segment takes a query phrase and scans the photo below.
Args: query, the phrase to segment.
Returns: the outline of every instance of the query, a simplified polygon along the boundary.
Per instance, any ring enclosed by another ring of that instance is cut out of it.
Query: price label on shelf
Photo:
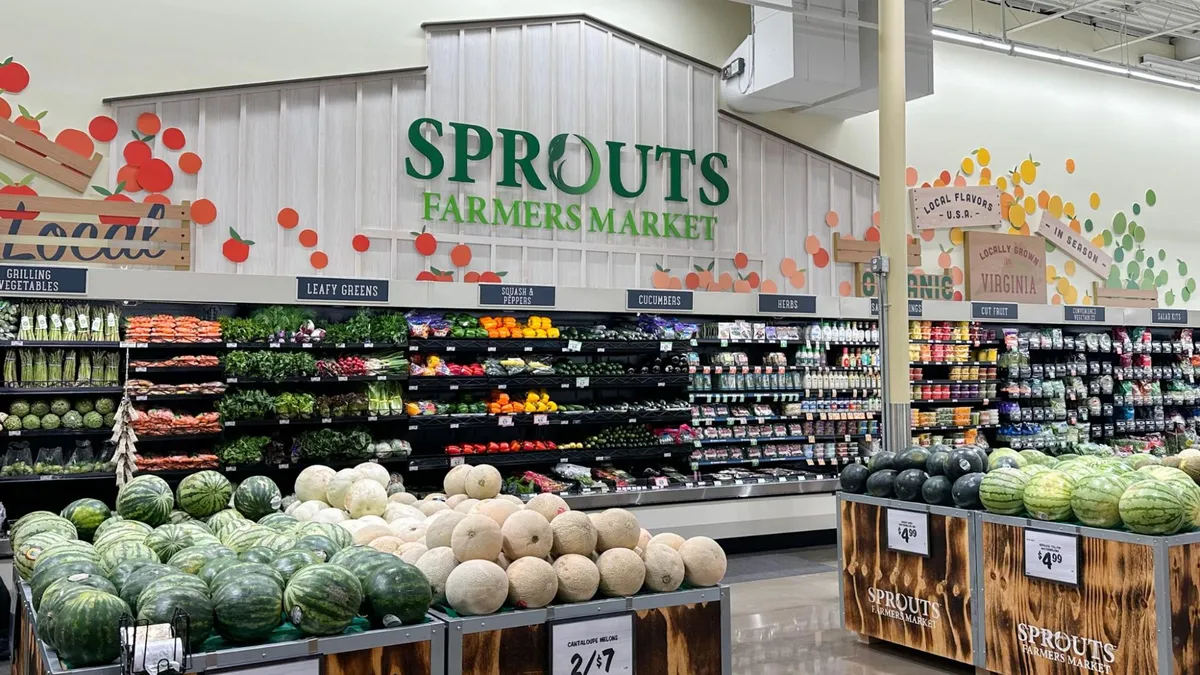
[[[448,352],[455,352],[456,350],[456,346],[452,345],[447,345],[445,349]]]
[[[229,377],[231,378],[227,378],[226,382],[229,383],[238,383],[238,380],[239,381],[237,377]]]
[[[628,421],[629,424],[636,424],[637,422],[637,418],[635,417],[633,418],[629,418]]]
[[[278,349],[281,347],[281,343],[277,342],[270,342],[272,343],[268,343],[268,347],[272,349]]]
[[[657,382],[657,386],[661,388],[666,386],[666,383],[662,381]]]
[[[888,531],[887,542],[888,549],[927,557],[929,555],[928,514],[924,513],[897,509],[887,509],[886,519]]]
[[[552,623],[550,632],[551,650],[551,675],[609,675],[633,673],[633,630],[632,613],[600,618]]]
[[[378,416],[372,415],[367,417],[367,421],[376,421],[378,420]]]
[[[310,343],[302,343],[301,346],[302,349],[310,349],[314,346]]]
[[[531,346],[525,346],[523,351],[526,352],[532,352],[534,348]]]
[[[1058,534],[1027,528],[1024,532],[1024,571],[1026,576],[1037,578],[1073,586],[1079,586],[1079,568],[1078,564],[1080,547],[1079,537],[1072,535]]]
[[[348,377],[346,376],[338,376],[336,381],[343,382],[348,381]]]
[[[321,419],[321,423],[327,424],[332,423],[332,418],[326,417]]]
[[[319,382],[323,379],[319,376],[311,376],[309,379],[310,382]]]
[[[548,414],[535,414],[533,420],[535,425],[548,425],[549,423]]]
[[[572,352],[580,352],[582,348],[582,343],[577,340],[568,340],[566,346],[565,351]]]
[[[488,346],[487,349],[488,352],[495,352],[497,351],[497,347],[495,346]]]
[[[575,381],[575,386],[578,388],[586,388],[590,386],[590,377],[577,377]]]
[[[374,344],[371,342],[364,342],[363,345],[364,348],[373,348]]]
[[[450,385],[449,386],[449,390],[453,391],[458,390],[460,388],[458,384],[452,384]]]
[[[288,419],[280,419],[278,423],[280,424],[278,425],[290,425],[290,420]]]
[[[507,388],[507,384],[498,384],[497,387],[498,390],[506,390]]]
[[[135,367],[135,372],[147,372],[147,369],[144,367]]]
[[[290,468],[290,464],[280,464],[278,465],[278,469],[282,470],[286,470]]]
[[[604,347],[597,347],[596,350],[597,353],[604,353],[606,352],[606,348]]]
[[[377,381],[384,381],[388,380],[388,376],[386,375],[377,375],[376,378]]]
[[[788,341],[786,340],[780,340],[780,347],[783,348],[787,348],[788,346]]]
[[[465,458],[461,456],[456,456],[450,458],[449,462],[451,467],[461,465],[465,463]]]
[[[237,471],[237,467],[235,466],[226,466],[225,471],[228,473],[236,473]]]
[[[653,487],[661,489],[669,486],[669,478],[663,476],[659,476],[653,478]]]
[[[510,415],[505,415],[498,418],[498,425],[502,427],[513,427],[513,417]]]
[[[454,423],[449,424],[449,428],[452,429],[458,429],[460,426],[460,424],[456,422]],[[502,423],[500,426],[507,426]]]
[[[661,341],[660,344],[660,351],[665,352],[669,352],[673,350],[673,342],[669,341]]]
[[[144,395],[134,396],[134,400],[140,401],[144,401],[148,400],[148,397]]]

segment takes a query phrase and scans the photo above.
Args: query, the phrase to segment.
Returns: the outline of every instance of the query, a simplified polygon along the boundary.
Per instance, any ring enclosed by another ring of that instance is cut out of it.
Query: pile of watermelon
[[[969,509],[981,509],[980,488],[987,471],[1014,465],[1022,456],[1009,449],[998,449],[989,453],[988,448],[980,445],[964,445],[953,449],[943,444],[930,447],[914,446],[898,453],[882,452],[873,455],[866,465],[850,464],[840,474],[840,487],[845,492]]]
[[[188,615],[188,640],[191,651],[200,652],[214,635],[228,642],[250,645],[267,641],[281,626],[289,624],[305,635],[321,636],[342,634],[360,614],[381,629],[385,621],[370,610],[374,606],[389,606],[388,626],[422,622],[431,602],[431,587],[419,570],[394,555],[354,544],[350,530],[330,523],[304,522],[279,511],[283,501],[278,487],[269,478],[254,476],[235,487],[220,472],[204,471],[186,477],[175,492],[157,476],[138,476],[121,488],[114,509],[95,499],[79,499],[57,514],[40,510],[15,521],[11,533],[15,566],[21,578],[29,583],[40,636],[71,669],[107,664],[119,658],[119,625],[123,616],[168,624],[179,609]],[[336,555],[343,558],[342,564],[332,564]]]

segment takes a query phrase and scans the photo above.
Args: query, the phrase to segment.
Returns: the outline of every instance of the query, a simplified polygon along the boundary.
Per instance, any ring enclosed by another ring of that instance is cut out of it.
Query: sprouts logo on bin
[[[887,618],[895,619],[919,626],[933,628],[941,619],[941,612],[939,603],[891,591],[887,591],[871,586],[868,590],[868,601],[871,605],[871,612]]]
[[[1115,662],[1117,647],[1112,644],[1085,637],[1039,627],[1019,622],[1017,629],[1018,639],[1021,644],[1023,652],[1048,660],[1067,664],[1089,672],[1104,673],[1112,673],[1111,664]]]
[[[650,161],[660,164],[666,179],[664,201],[685,206],[692,199],[707,207],[719,206],[728,200],[731,186],[721,171],[728,167],[728,156],[714,151],[699,158],[697,150],[636,144],[629,151],[623,141],[606,141],[601,148],[583,135],[558,133],[545,144],[532,132],[498,127],[495,135],[487,128],[473,124],[419,118],[410,125],[407,138],[418,155],[405,158],[406,175],[421,180],[433,180],[444,176],[453,183],[475,184],[479,165],[496,168],[495,186],[543,191],[553,187],[565,195],[583,196],[605,181],[616,197],[633,200],[644,193],[651,175]],[[421,217],[428,221],[573,231],[631,236],[650,239],[713,240],[718,217],[678,211],[643,211],[532,200],[510,200],[447,192],[425,191]],[[587,155],[586,174],[574,184],[564,176],[565,166],[578,164],[574,153],[568,158],[568,145],[573,137]],[[452,164],[426,133],[433,137],[453,136]],[[622,161],[632,156],[633,169],[622,172]],[[698,168],[700,177],[689,181],[689,174]],[[694,193],[685,191],[694,184]]]

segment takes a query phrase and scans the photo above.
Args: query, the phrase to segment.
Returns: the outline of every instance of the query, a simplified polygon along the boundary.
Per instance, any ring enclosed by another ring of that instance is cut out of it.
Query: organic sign
[[[913,214],[913,221],[917,230],[932,229],[944,229],[956,227],[983,227],[1000,225],[1002,221],[1000,210],[1000,189],[994,186],[916,188],[909,190]]]
[[[616,198],[634,200],[646,190],[651,160],[662,165],[666,181],[664,201],[682,205],[679,211],[642,211],[533,200],[511,200],[468,195],[459,200],[458,191],[424,192],[421,218],[433,221],[572,231],[625,235],[638,237],[712,241],[717,216],[689,213],[686,204],[693,195],[703,206],[717,206],[729,199],[730,185],[720,171],[728,167],[728,157],[715,151],[698,158],[696,149],[634,144],[632,169],[621,175],[626,143],[606,140],[601,151],[594,142],[578,134],[561,133],[550,138],[542,155],[543,141],[529,131],[498,128],[494,136],[491,130],[475,124],[420,118],[410,124],[407,137],[417,156],[405,158],[406,175],[421,180],[434,180],[448,173],[447,180],[456,183],[473,183],[472,166],[493,164],[493,152],[499,176],[495,186],[546,191],[551,186],[564,195],[577,196],[591,192],[604,179]],[[587,175],[575,186],[564,177],[564,166],[575,157],[568,157],[568,144],[573,136],[589,157]],[[453,166],[448,168],[446,157],[430,137],[453,136]],[[684,194],[685,184],[698,184],[695,195]],[[695,167],[702,179],[687,180]]]
[[[297,277],[297,300],[335,301],[342,302],[388,302],[389,284],[388,280],[353,279],[318,277]]]
[[[908,273],[907,278],[908,299],[953,300],[954,286],[953,277],[949,274],[920,274]],[[875,274],[864,268],[860,272],[859,283],[861,297],[876,297],[878,289],[878,280]]]
[[[1083,265],[1102,278],[1107,278],[1113,262],[1113,257],[1094,246],[1084,237],[1068,227],[1044,210],[1038,228],[1038,233],[1055,244],[1067,254],[1073,257]]]
[[[991,300],[1024,303],[1047,304],[1045,242],[1040,236],[1026,236],[977,231],[967,231],[965,235],[966,245],[965,262],[968,284],[968,297],[972,300]]]

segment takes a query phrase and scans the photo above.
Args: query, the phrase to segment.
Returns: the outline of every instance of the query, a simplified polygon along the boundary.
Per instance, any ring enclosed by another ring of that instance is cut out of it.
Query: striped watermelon
[[[21,579],[28,580],[32,576],[34,567],[42,552],[46,549],[68,540],[56,532],[40,532],[24,539],[20,545],[15,548],[14,555],[14,565]]]
[[[1200,487],[1193,483],[1174,480],[1169,482],[1179,493],[1184,506],[1184,522],[1180,529],[1190,529],[1200,524]],[[43,556],[47,555],[44,551]]]
[[[249,549],[258,545],[267,538],[276,535],[275,531],[263,526],[251,524],[244,528],[233,530],[228,530],[222,540],[227,546],[239,554],[243,553]]]
[[[149,565],[157,565],[158,563],[146,560],[131,560],[120,563],[108,576],[108,578],[118,590],[118,595],[120,590],[132,575],[140,569]]]
[[[1016,515],[1025,511],[1023,496],[1029,477],[1019,469],[1011,468],[1001,468],[986,474],[982,480],[979,493],[980,501],[989,512],[1006,515]]]
[[[102,556],[112,549],[118,546],[130,544],[144,544],[148,535],[139,530],[127,529],[120,530],[110,530],[96,540],[94,547],[98,554]]]
[[[231,508],[227,508],[207,518],[205,522],[210,531],[215,535],[220,537],[223,529],[228,523],[235,521],[241,521],[246,519],[240,513]]]
[[[156,528],[143,542],[157,553],[161,562],[167,563],[172,556],[190,545],[191,533],[175,524],[167,524]]]
[[[334,524],[313,522],[304,522],[293,533],[300,538],[310,534],[322,535],[329,538],[337,547],[337,551],[353,545],[353,537],[351,533],[344,528]]]
[[[192,516],[183,510],[176,509],[171,512],[168,523],[177,524],[194,520]]]
[[[143,592],[137,616],[138,620],[146,620],[153,624],[171,622],[177,609],[182,611],[188,618],[189,649],[194,652],[200,651],[204,642],[211,633],[213,624],[213,604],[207,592],[188,587],[162,588],[156,590],[153,584]]]
[[[62,558],[85,559],[100,565],[100,555],[88,543],[78,540],[63,540],[44,548],[34,561],[32,573],[36,573],[39,566],[43,564],[48,564],[54,560]]]
[[[259,542],[258,546],[271,550],[275,553],[277,553],[291,549],[295,546],[297,539],[294,535],[281,533],[277,533],[266,537]]]
[[[282,593],[287,583],[280,572],[265,564],[249,562],[240,562],[229,566],[214,575],[209,585],[214,594],[225,584],[233,580],[250,575],[257,575],[267,578],[277,585]]]
[[[335,542],[328,537],[318,534],[309,534],[302,536],[296,540],[293,548],[310,550],[317,554],[321,562],[328,562],[341,548]]]
[[[299,522],[296,517],[283,513],[271,513],[259,519],[258,524],[268,527],[280,533],[291,533]]]
[[[120,598],[99,590],[89,589],[70,594],[59,603],[55,622],[54,641],[58,655],[69,668],[77,668],[108,664],[117,659],[120,653],[119,625],[123,616],[131,615],[130,608]]]
[[[101,565],[104,569],[106,576],[112,573],[120,563],[132,560],[147,560],[153,562],[160,562],[160,558],[155,550],[144,543],[136,542],[122,542],[104,549],[101,555]]]
[[[1097,465],[1086,461],[1084,457],[1079,459],[1066,462],[1060,464],[1055,467],[1055,471],[1068,475],[1076,482],[1091,475],[1102,472]]]
[[[241,483],[234,492],[233,500],[234,506],[242,515],[251,520],[257,520],[269,514],[279,510],[283,498],[277,485],[271,480],[264,476],[251,476]]]
[[[127,519],[143,522],[155,527],[168,522],[174,505],[174,495],[165,480],[153,475],[142,475],[136,477],[122,487],[117,495],[116,506],[118,514]]]
[[[28,513],[21,517],[10,523],[10,533],[14,534],[24,525],[35,520],[38,520],[48,516],[55,517],[61,517],[60,515],[50,511],[42,510],[37,510]]]
[[[291,623],[308,635],[322,636],[341,634],[357,614],[363,600],[362,585],[353,573],[337,565],[311,565],[296,571],[287,584],[283,599],[284,610]]]
[[[78,535],[74,525],[68,520],[56,515],[51,514],[47,516],[40,516],[35,519],[23,522],[19,528],[14,528],[10,534],[10,542],[14,551],[20,549],[22,545],[28,538],[38,534],[47,533],[56,534],[63,539],[78,539]]]
[[[1023,500],[1027,513],[1036,520],[1065,521],[1071,518],[1071,495],[1076,481],[1071,475],[1056,470],[1052,470],[1032,476],[1027,483],[1023,495]]]
[[[319,564],[323,562],[317,553],[303,549],[293,549],[279,554],[269,565],[283,576],[285,582],[289,580],[293,574],[304,567],[315,564]]]
[[[1124,461],[1134,469],[1139,469],[1148,465],[1159,465],[1163,462],[1157,457],[1147,453],[1139,453],[1125,457]]]
[[[40,606],[37,609],[37,624],[39,636],[53,647],[54,623],[57,617],[57,604],[63,599],[79,591],[90,588],[116,595],[113,585],[102,577],[85,574],[75,574],[52,583],[43,594]]]
[[[262,564],[266,564],[272,561],[278,553],[272,549],[261,546],[253,546],[238,555],[238,560],[245,562],[254,562]]]
[[[198,518],[209,517],[229,507],[233,492],[232,483],[223,475],[215,471],[205,470],[187,476],[179,483],[177,497],[180,508],[191,516]]]
[[[214,559],[220,557],[233,557],[237,556],[232,550],[224,546],[193,546],[184,549],[175,554],[167,563],[171,567],[188,574],[196,574],[206,565]]]
[[[238,563],[240,561],[235,557],[219,557],[213,559],[203,566],[197,575],[202,580],[211,588],[212,582],[216,575],[227,567]]]
[[[84,498],[73,501],[64,508],[60,515],[71,522],[76,528],[79,538],[87,541],[91,541],[95,532],[100,525],[112,515],[109,507],[99,500],[88,498]]]
[[[248,530],[256,530],[264,532],[263,536],[274,531],[269,528],[256,525],[253,521],[242,519],[240,520],[231,520],[222,524],[215,532],[216,535],[224,545],[229,546],[229,544],[238,533]]]
[[[114,515],[102,523],[96,530],[93,536],[93,543],[97,543],[106,536],[112,536],[115,532],[130,531],[139,531],[144,535],[148,535],[154,530],[151,526],[137,521],[127,520],[117,515]]]
[[[1177,488],[1167,482],[1154,480],[1144,480],[1129,486],[1120,498],[1119,505],[1119,515],[1129,529],[1142,534],[1174,534],[1185,524],[1185,505]]]
[[[1127,486],[1126,481],[1119,476],[1103,473],[1089,476],[1078,483],[1072,492],[1071,507],[1076,518],[1084,525],[1109,528],[1119,526],[1121,522],[1119,507],[1120,498]]]
[[[34,573],[29,583],[34,608],[40,605],[42,596],[52,583],[75,574],[86,574],[94,576],[104,576],[103,569],[90,560],[65,559],[61,558],[41,566],[41,569]]]
[[[149,599],[175,589],[184,588],[200,592],[208,596],[209,588],[207,584],[196,576],[179,572],[175,572],[155,579],[143,588],[136,601],[135,605],[131,605],[131,609],[140,612]]]
[[[124,584],[119,586],[120,596],[131,608],[136,606],[137,600],[143,590],[154,581],[165,576],[178,573],[176,569],[160,563],[150,563],[135,571],[129,575]]]
[[[214,626],[217,633],[229,640],[245,643],[256,643],[266,639],[279,624],[283,606],[283,590],[274,580],[259,574],[247,574],[231,579],[213,589],[212,602],[214,613]]]

